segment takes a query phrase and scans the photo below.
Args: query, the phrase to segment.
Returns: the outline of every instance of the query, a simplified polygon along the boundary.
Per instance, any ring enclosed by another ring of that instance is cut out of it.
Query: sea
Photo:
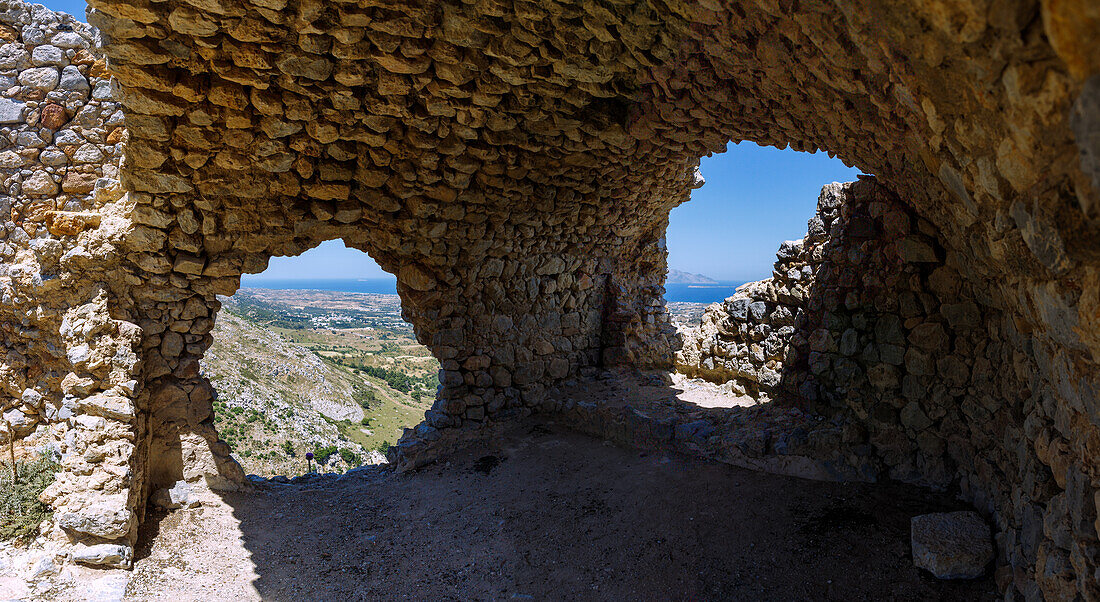
[[[317,290],[385,294],[397,294],[396,280],[383,278],[373,279],[274,279],[250,276],[246,276],[242,278],[242,287],[298,290]],[[744,282],[721,281],[716,284],[667,284],[665,298],[669,302],[713,303],[729,297]]]

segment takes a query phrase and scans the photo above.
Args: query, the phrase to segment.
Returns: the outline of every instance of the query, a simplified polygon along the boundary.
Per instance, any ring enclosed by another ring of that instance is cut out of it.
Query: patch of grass
[[[53,515],[50,507],[37,499],[41,492],[53,482],[60,465],[46,455],[31,462],[16,463],[19,476],[18,481],[14,480],[9,466],[5,466],[0,481],[0,540],[25,540],[33,538],[37,534],[40,523]]]
[[[415,426],[423,419],[423,409],[416,408],[387,399],[383,399],[380,403],[370,410],[364,418],[369,420],[369,424],[351,424],[344,431],[350,439],[367,449],[377,449],[384,453],[390,442],[400,439],[404,428]],[[363,432],[364,426],[370,430],[370,436]]]

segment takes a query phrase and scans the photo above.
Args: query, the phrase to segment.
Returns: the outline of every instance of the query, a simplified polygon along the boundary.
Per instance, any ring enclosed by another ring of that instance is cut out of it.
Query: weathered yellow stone
[[[1097,33],[1100,29],[1100,4],[1091,0],[1042,0],[1041,5],[1044,28],[1051,45],[1065,63],[1069,73],[1079,80],[1083,80],[1092,75],[1100,73],[1100,49],[1097,44]]]
[[[48,211],[45,215],[45,222],[50,233],[56,236],[69,236],[78,234],[86,229],[98,227],[102,218],[98,213],[82,212]]]

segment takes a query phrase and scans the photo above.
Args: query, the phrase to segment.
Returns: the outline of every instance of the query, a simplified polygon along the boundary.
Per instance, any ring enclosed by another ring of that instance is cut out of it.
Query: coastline
[[[251,277],[244,277],[240,288],[260,288],[290,290],[316,290],[336,292],[385,294],[397,294],[396,279],[379,278],[375,279],[364,278],[352,279],[270,279]],[[720,281],[715,284],[666,284],[665,302],[711,303],[718,302],[734,294],[736,288],[745,283],[741,281]]]

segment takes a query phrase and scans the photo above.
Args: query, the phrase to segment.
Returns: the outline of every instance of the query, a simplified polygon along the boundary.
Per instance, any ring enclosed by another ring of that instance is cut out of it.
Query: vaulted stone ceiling
[[[128,195],[110,201],[116,229],[100,236],[102,260],[81,272],[87,295],[55,303],[109,308],[116,339],[134,340],[142,361],[98,380],[97,388],[135,403],[133,474],[126,478],[127,508],[138,511],[150,488],[204,477],[224,487],[240,476],[210,424],[210,387],[197,372],[221,294],[235,292],[241,273],[262,271],[270,256],[296,254],[327,239],[342,238],[397,275],[407,317],[444,366],[439,402],[395,456],[409,463],[450,441],[532,408],[555,409],[552,387],[608,366],[668,367],[676,344],[662,301],[668,210],[689,199],[699,158],[735,140],[831,152],[871,174],[920,217],[983,304],[1005,315],[1031,365],[1021,377],[1053,404],[1041,419],[1057,426],[1069,463],[1089,478],[1088,493],[1100,485],[1095,443],[1100,417],[1100,243],[1097,10],[1087,2],[926,1],[920,3],[676,0],[322,2],[92,0],[91,22],[99,28],[125,109],[128,134],[121,180]],[[1075,544],[1094,546],[1078,519]]]

